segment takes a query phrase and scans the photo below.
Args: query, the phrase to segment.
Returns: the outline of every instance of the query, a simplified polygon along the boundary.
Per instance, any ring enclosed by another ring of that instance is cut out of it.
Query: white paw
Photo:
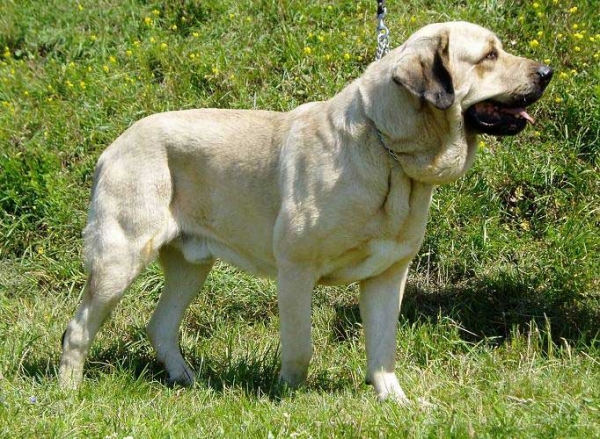
[[[372,378],[367,380],[371,384],[373,385],[380,401],[389,400],[393,401],[401,405],[408,405],[410,402],[401,387],[394,373],[378,372]]]

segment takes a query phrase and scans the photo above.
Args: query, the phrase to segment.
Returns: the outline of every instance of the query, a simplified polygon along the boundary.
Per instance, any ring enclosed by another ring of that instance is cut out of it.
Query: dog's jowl
[[[101,325],[135,277],[157,257],[165,273],[164,291],[147,328],[150,340],[172,381],[190,385],[195,375],[181,355],[177,336],[185,310],[202,287],[216,257],[256,274],[277,278],[282,358],[280,380],[293,387],[305,382],[311,355],[311,294],[316,284],[360,283],[360,309],[366,339],[367,377],[379,397],[407,401],[395,373],[396,328],[408,267],[423,241],[433,186],[450,182],[464,175],[474,160],[478,134],[515,135],[534,119],[524,109],[539,98],[553,75],[548,66],[506,53],[496,35],[481,27],[463,22],[431,24],[411,36],[404,44],[368,67],[364,74],[328,101],[307,103],[287,113],[256,111],[202,109],[155,114],[132,125],[101,156],[96,167],[88,223],[84,231],[86,269],[88,278],[81,305],[65,331],[59,379],[65,388],[79,385],[88,349]]]

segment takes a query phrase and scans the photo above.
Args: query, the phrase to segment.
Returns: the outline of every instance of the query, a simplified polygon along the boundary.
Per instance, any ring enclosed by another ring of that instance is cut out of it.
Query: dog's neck
[[[373,124],[376,135],[382,147],[387,151],[394,161],[400,164],[399,158],[398,157],[395,151],[389,148],[386,144],[385,139],[384,141],[384,136],[380,130]]]
[[[362,90],[363,80],[359,79],[348,86],[330,100],[337,101],[336,107],[344,110],[333,114],[332,120],[339,130],[343,131],[359,145],[370,144],[371,154],[380,155],[377,151],[384,152],[390,164],[399,165],[410,178],[426,183],[437,185],[454,181],[466,172],[472,163],[476,147],[475,136],[466,134],[463,124],[463,120],[458,104],[444,111],[429,107],[427,103],[413,103],[414,98],[408,92],[404,93],[396,84],[392,84],[393,88],[382,87],[372,81],[364,90],[370,89],[370,94]],[[389,110],[396,108],[399,102],[407,102],[406,111],[401,113]]]

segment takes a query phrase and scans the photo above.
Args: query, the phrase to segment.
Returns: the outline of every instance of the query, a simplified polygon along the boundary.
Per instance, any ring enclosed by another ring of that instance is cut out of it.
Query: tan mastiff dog
[[[307,103],[287,113],[208,109],[168,112],[150,116],[132,125],[101,156],[96,167],[88,225],[84,231],[86,267],[89,276],[80,307],[65,331],[59,379],[64,387],[76,387],[82,379],[84,361],[96,333],[132,281],[157,256],[165,272],[165,288],[147,329],[149,338],[172,381],[190,385],[195,377],[178,348],[178,333],[183,314],[201,288],[216,257],[256,274],[277,278],[282,358],[280,380],[293,388],[305,382],[311,355],[311,297],[314,285],[360,283],[360,309],[366,338],[367,378],[379,397],[408,401],[395,375],[396,327],[408,269],[423,240],[434,185],[451,182],[466,173],[475,158],[477,132],[513,136],[534,120],[523,109],[541,96],[553,73],[548,66],[506,53],[497,37],[486,29],[463,21],[427,25],[382,59],[371,64],[364,74],[328,101]]]

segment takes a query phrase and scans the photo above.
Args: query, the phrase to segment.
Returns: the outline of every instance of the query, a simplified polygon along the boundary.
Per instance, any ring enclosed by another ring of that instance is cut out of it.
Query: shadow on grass
[[[588,343],[599,336],[600,313],[597,307],[577,307],[565,299],[548,300],[547,292],[532,292],[528,285],[505,281],[477,280],[469,285],[433,292],[408,285],[402,307],[401,320],[415,325],[435,323],[444,318],[450,318],[461,327],[460,337],[467,341],[500,344],[509,339],[514,332],[526,333],[534,321],[538,328],[544,328],[555,343],[562,343],[564,339],[576,346]],[[209,353],[197,358],[186,355],[197,374],[197,385],[222,393],[230,389],[241,389],[246,395],[278,400],[291,394],[290,390],[278,384],[279,346],[266,346],[259,352],[246,352],[235,357],[219,358]],[[105,339],[94,346],[84,372],[88,378],[121,370],[129,374],[135,379],[155,380],[168,384],[167,376],[162,366],[158,363],[148,342],[143,328],[134,328],[121,339]],[[340,343],[357,340],[362,337],[362,328],[358,304],[352,302],[334,305],[335,315],[332,324],[332,341]],[[55,379],[58,366],[58,358],[40,358],[34,355],[28,355],[21,364],[20,369],[24,375],[37,379]],[[340,391],[349,385],[318,372],[311,381],[310,390],[329,392]],[[331,306],[331,300],[321,304],[321,306]]]
[[[575,301],[561,295],[550,301],[548,292],[533,292],[529,285],[501,280],[496,281],[485,279],[471,283],[467,286],[431,291],[408,285],[403,300],[400,319],[412,324],[422,322],[436,322],[440,319],[449,317],[466,330],[461,332],[461,337],[467,341],[475,342],[486,339],[500,344],[507,339],[517,330],[524,332],[533,322],[540,328],[547,328],[554,342],[559,342],[563,339],[573,344],[587,343],[600,336],[600,310],[597,303],[592,300],[588,303]],[[336,306],[332,338],[338,342],[357,338],[360,334],[361,321],[358,304]]]
[[[273,349],[258,355],[249,354],[240,359],[221,361],[208,356],[192,360],[192,366],[196,372],[196,386],[213,389],[216,393],[223,393],[228,389],[242,389],[245,394],[256,397],[267,397],[273,400],[278,400],[291,394],[291,390],[278,384],[279,356],[278,349]],[[131,348],[126,341],[114,341],[110,344],[101,346],[89,356],[84,369],[84,380],[93,380],[107,374],[113,374],[118,371],[130,376],[132,380],[158,381],[166,386],[180,387],[169,382],[167,373],[151,352],[141,352]],[[42,358],[31,355],[20,364],[20,374],[40,382],[58,379],[59,358]]]

